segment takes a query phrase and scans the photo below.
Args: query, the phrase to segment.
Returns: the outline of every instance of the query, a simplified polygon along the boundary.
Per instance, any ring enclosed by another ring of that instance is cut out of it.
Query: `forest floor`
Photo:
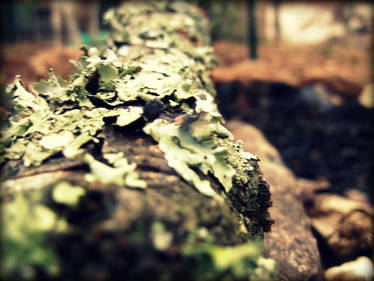
[[[372,39],[369,35],[355,35],[348,38],[333,38],[322,44],[314,45],[297,46],[293,45],[269,43],[263,43],[258,45],[258,59],[254,60],[248,59],[248,45],[227,41],[219,41],[214,44],[215,48],[221,67],[216,68],[213,74],[215,79],[220,80],[232,80],[236,79],[245,82],[256,79],[263,80],[282,81],[292,85],[299,84],[306,80],[316,78],[321,78],[338,77],[354,84],[359,87],[363,87],[372,80],[372,63],[373,59],[371,55]]]

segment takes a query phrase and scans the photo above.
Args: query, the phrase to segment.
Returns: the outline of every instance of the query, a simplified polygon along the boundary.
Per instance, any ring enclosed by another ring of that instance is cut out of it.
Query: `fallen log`
[[[337,277],[332,277],[329,267],[336,266],[342,263],[349,262],[361,256],[370,256],[372,241],[372,228],[373,208],[370,204],[367,195],[354,189],[347,192],[342,196],[332,192],[330,184],[326,180],[314,181],[298,178],[287,168],[278,152],[266,139],[260,131],[252,125],[235,120],[227,122],[227,127],[233,134],[236,139],[241,139],[244,143],[243,148],[254,153],[261,158],[260,166],[265,180],[269,183],[273,204],[270,213],[274,221],[271,232],[265,234],[265,254],[278,262],[278,280],[315,280],[322,279],[322,269],[327,270],[325,277],[341,279],[353,277],[344,277],[339,273]]]
[[[253,126],[240,121],[235,120],[227,122],[227,127],[233,134],[235,138],[243,141],[245,150],[252,151],[262,159],[259,164],[265,179],[270,185],[273,204],[270,213],[274,221],[271,232],[265,234],[265,255],[277,261],[278,269],[277,280],[323,280],[323,274],[321,260],[316,238],[313,236],[311,227],[312,223],[305,212],[301,201],[299,198],[306,188],[316,188],[322,184],[314,183],[297,178],[284,163],[279,153],[266,139],[259,129]]]
[[[4,227],[2,231],[2,278],[38,280],[42,278],[105,280],[120,277],[125,280],[177,280],[268,280],[274,277],[275,268],[273,260],[264,258],[261,251],[263,233],[269,231],[272,223],[268,210],[271,204],[269,189],[260,172],[256,155],[243,151],[241,144],[234,143],[231,133],[222,125],[223,121],[214,104],[214,92],[209,74],[214,62],[213,52],[209,42],[207,20],[196,7],[183,3],[155,2],[150,4],[130,3],[108,12],[105,17],[114,29],[108,48],[83,49],[84,54],[76,63],[72,81],[65,81],[51,72],[48,79],[34,84],[32,93],[24,89],[20,76],[7,88],[12,104],[1,139],[1,157],[2,172],[1,199]]]

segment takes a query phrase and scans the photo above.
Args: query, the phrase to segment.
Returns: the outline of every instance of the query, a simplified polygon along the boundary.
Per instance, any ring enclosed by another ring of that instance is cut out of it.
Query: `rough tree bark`
[[[304,189],[316,188],[323,184],[296,178],[283,162],[281,157],[277,150],[267,141],[262,133],[253,126],[236,120],[228,122],[227,126],[237,139],[243,139],[245,149],[253,152],[261,158],[260,166],[266,181],[269,182],[272,196],[273,206],[270,210],[270,214],[274,220],[274,224],[271,232],[265,234],[265,254],[278,262],[278,271],[277,280],[322,280],[323,274],[319,251],[317,247],[317,242],[311,231],[311,222],[304,210],[301,202],[298,198]]]
[[[105,280],[120,277],[125,280],[220,280],[269,279],[274,277],[274,261],[262,257],[261,248],[263,233],[269,231],[272,221],[268,212],[271,203],[268,185],[263,179],[257,163],[258,158],[234,143],[231,134],[222,124],[222,119],[215,106],[209,73],[214,62],[208,36],[207,21],[199,9],[183,3],[153,2],[152,4],[132,3],[108,12],[105,19],[114,27],[109,48],[83,50],[84,54],[75,64],[76,70],[71,81],[63,81],[51,72],[48,80],[34,84],[32,94],[24,89],[19,76],[8,88],[13,105],[8,116],[8,128],[2,133],[2,174],[1,199],[4,227],[2,231],[2,277],[6,279],[22,278],[38,280],[42,278]]]

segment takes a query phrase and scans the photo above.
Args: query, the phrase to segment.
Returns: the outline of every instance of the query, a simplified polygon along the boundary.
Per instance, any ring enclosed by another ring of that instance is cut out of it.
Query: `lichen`
[[[181,252],[183,256],[194,259],[198,261],[198,265],[192,270],[191,275],[194,280],[240,280],[244,279],[251,280],[267,281],[276,280],[276,274],[277,270],[274,260],[264,258],[262,254],[263,248],[261,241],[257,240],[250,241],[232,246],[216,245],[204,228],[194,228],[190,233],[186,243]]]
[[[99,134],[108,123],[118,127],[126,127],[136,122],[149,135],[157,142],[164,153],[169,165],[184,179],[205,195],[212,196],[221,201],[223,196],[242,200],[240,194],[252,199],[235,206],[246,218],[246,226],[253,226],[254,214],[250,215],[252,222],[248,221],[248,209],[265,209],[269,206],[260,206],[256,203],[259,183],[254,168],[258,159],[253,155],[242,150],[240,145],[233,143],[232,135],[222,124],[223,120],[216,107],[209,71],[214,63],[209,46],[209,40],[203,35],[206,30],[204,17],[191,6],[177,3],[173,4],[148,5],[131,3],[125,5],[118,9],[109,11],[105,17],[114,29],[112,36],[114,41],[119,43],[118,34],[131,29],[131,35],[126,45],[110,48],[83,48],[84,54],[75,64],[76,68],[71,81],[66,81],[56,76],[51,70],[48,80],[43,80],[34,85],[35,96],[24,89],[19,76],[8,88],[8,93],[12,95],[14,106],[14,114],[9,117],[9,127],[2,134],[2,161],[22,159],[25,166],[37,166],[60,154],[67,158],[81,158],[91,171],[85,178],[90,181],[99,180],[103,182],[145,188],[145,182],[138,179],[134,164],[129,164],[124,155],[121,167],[99,161],[85,149],[90,143],[100,146]],[[175,23],[190,37],[198,41],[181,40],[188,45],[170,44],[165,48],[143,46],[145,42],[157,40],[163,41],[180,39],[181,31],[170,27]],[[140,26],[137,16],[144,17],[150,15],[156,19],[149,27]],[[219,186],[212,186],[211,177],[215,178]],[[171,28],[169,32],[165,32],[166,27]],[[204,58],[211,58],[209,64]]]
[[[76,160],[79,165],[79,183],[73,183],[68,179],[48,187],[34,211],[43,215],[45,219],[36,216],[39,225],[37,243],[19,247],[34,247],[31,252],[43,251],[39,259],[25,257],[25,266],[30,263],[41,264],[51,277],[57,270],[52,248],[39,249],[46,236],[57,232],[55,250],[60,253],[76,247],[93,251],[96,256],[79,255],[72,257],[73,261],[63,258],[59,260],[65,264],[63,276],[71,277],[70,264],[84,264],[84,270],[78,275],[91,280],[98,267],[105,273],[124,272],[122,267],[110,272],[117,264],[105,264],[113,258],[121,260],[121,265],[125,264],[123,254],[132,258],[134,253],[150,253],[148,259],[161,256],[167,261],[171,252],[182,248],[183,267],[195,268],[188,277],[214,280],[225,277],[240,278],[257,273],[266,277],[267,263],[259,259],[263,250],[255,243],[241,243],[255,236],[261,236],[271,223],[267,209],[270,203],[268,188],[259,174],[256,156],[243,150],[227,129],[214,101],[215,94],[209,71],[215,66],[215,60],[208,34],[208,22],[200,10],[188,4],[167,2],[128,3],[106,14],[105,18],[113,28],[107,48],[82,48],[84,54],[74,64],[76,68],[70,81],[65,81],[50,71],[48,79],[37,82],[29,92],[24,88],[19,76],[7,89],[14,106],[8,120],[8,126],[1,134],[1,160],[3,165],[23,165],[29,169],[50,163],[53,159]],[[156,174],[147,161],[135,162],[138,156],[124,150],[124,142],[130,143],[148,153],[152,144],[163,163],[169,163],[166,172],[159,170],[160,178],[175,177],[178,181],[174,184],[166,185],[163,190],[157,190],[149,179]],[[186,240],[186,227],[207,224],[214,230],[195,241]],[[19,238],[16,230],[4,238],[17,239],[6,244],[18,243],[18,238],[33,241],[32,235]],[[107,147],[109,138],[122,138],[113,150]],[[170,200],[175,202],[166,205],[167,195],[159,196],[156,192],[171,192]],[[22,214],[27,213],[21,224],[29,223],[34,218],[23,209]],[[136,266],[127,268],[136,276],[142,276]],[[10,178],[0,189],[8,188],[16,181]],[[8,269],[13,272],[16,258]],[[180,271],[179,264],[170,276]],[[165,203],[161,207],[155,197]],[[134,189],[122,189],[123,185]],[[7,222],[13,215],[7,214]],[[155,271],[165,273],[162,268]],[[197,197],[196,204],[191,203]],[[138,165],[145,165],[138,170]]]
[[[154,138],[159,143],[160,149],[164,152],[169,165],[175,169],[186,181],[191,183],[201,192],[206,195],[211,196],[215,195],[215,192],[208,180],[202,180],[196,170],[198,170],[206,176],[212,174],[220,183],[227,194],[233,186],[233,178],[237,173],[229,159],[229,153],[232,152],[232,135],[226,128],[222,126],[218,114],[203,113],[195,116],[180,116],[172,123],[158,119],[146,125],[143,130]],[[241,162],[245,160],[240,153],[235,151],[236,157],[242,157],[234,160]]]
[[[2,203],[2,224],[7,226],[1,228],[1,243],[2,247],[1,256],[2,263],[1,278],[5,280],[16,278],[28,280],[37,279],[37,273],[29,266],[37,264],[42,272],[51,276],[57,276],[59,269],[59,265],[57,256],[50,244],[46,243],[47,238],[47,234],[51,232],[63,231],[66,227],[66,222],[62,219],[57,217],[55,213],[50,208],[39,202],[42,197],[42,191],[35,191],[30,194],[17,193],[11,202]]]
[[[123,153],[118,154],[103,155],[114,167],[112,167],[95,159],[92,155],[88,154],[84,155],[84,160],[88,165],[91,172],[86,174],[85,178],[88,182],[92,182],[96,181],[105,184],[115,184],[121,186],[125,185],[129,187],[145,188],[147,184],[144,180],[140,180],[136,172],[135,173],[136,163],[129,164],[127,160],[123,157]]]
[[[65,204],[71,206],[75,206],[77,203],[80,197],[85,194],[85,189],[79,186],[72,186],[70,183],[66,182],[59,182],[54,188],[52,194],[54,201],[60,203]]]

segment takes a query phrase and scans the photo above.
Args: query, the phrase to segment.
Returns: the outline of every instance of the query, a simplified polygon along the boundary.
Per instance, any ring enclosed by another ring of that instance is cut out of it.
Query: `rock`
[[[329,92],[327,88],[322,84],[316,83],[318,84],[307,85],[300,88],[300,95],[301,99],[317,107],[320,112],[324,112],[326,111],[334,105],[338,105],[342,103],[342,99],[335,99],[329,95]]]
[[[330,95],[334,95],[339,97],[343,100],[357,100],[358,96],[359,96],[361,91],[362,91],[362,87],[358,84],[354,82],[335,75],[327,75],[323,77],[317,77],[319,76],[313,77],[312,75],[304,78],[299,84],[300,86],[313,85],[319,84],[325,86],[328,91],[329,91]]]
[[[368,281],[373,280],[374,276],[374,267],[372,261],[368,257],[362,256],[353,261],[348,262],[334,267],[329,268],[325,273],[325,279],[328,281]]]
[[[366,85],[362,91],[359,97],[359,102],[364,106],[369,108],[373,108],[374,104],[374,84],[372,83],[367,85]]]
[[[356,190],[356,196],[351,195],[351,198],[326,192],[320,193],[317,192],[307,200],[303,200],[307,213],[311,219],[313,227],[318,235],[326,255],[325,258],[325,263],[330,266],[335,265],[340,262],[345,262],[361,255],[369,255],[371,251],[373,236],[372,222],[374,213],[374,208],[366,201],[365,203],[358,195]]]
[[[226,125],[231,131],[236,139],[241,139],[244,143],[244,148],[258,155],[261,159],[260,166],[263,172],[265,179],[270,183],[273,205],[270,209],[270,213],[274,221],[271,232],[265,235],[265,247],[267,256],[273,258],[278,262],[279,272],[277,276],[278,280],[318,280],[322,278],[322,266],[316,240],[312,234],[310,221],[305,212],[301,203],[297,198],[306,182],[297,180],[293,174],[284,164],[277,150],[269,143],[258,129],[248,124],[238,121],[231,121]]]

